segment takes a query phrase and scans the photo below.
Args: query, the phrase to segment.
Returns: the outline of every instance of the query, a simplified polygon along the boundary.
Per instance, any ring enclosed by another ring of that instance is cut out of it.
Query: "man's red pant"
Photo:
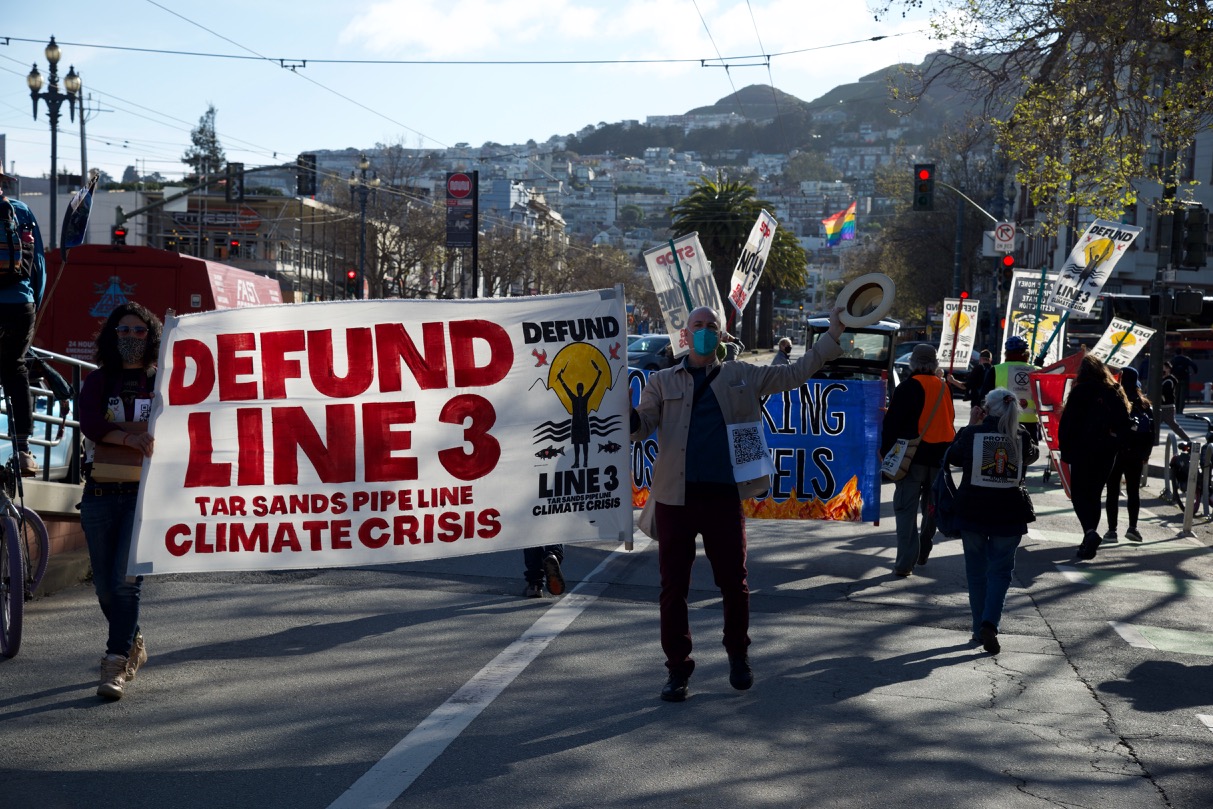
[[[745,525],[739,497],[735,487],[711,487],[714,491],[695,491],[701,487],[690,486],[684,506],[655,504],[655,520],[659,546],[661,643],[670,673],[689,677],[696,666],[691,654],[692,644],[687,604],[692,568],[696,553],[695,537],[702,534],[705,553],[712,567],[715,583],[722,595],[724,622],[723,644],[729,655],[745,654],[749,643],[749,592],[747,578]]]

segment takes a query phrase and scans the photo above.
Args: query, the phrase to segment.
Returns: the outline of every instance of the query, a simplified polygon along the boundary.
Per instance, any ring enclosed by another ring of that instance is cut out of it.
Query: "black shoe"
[[[688,696],[689,681],[689,677],[683,675],[671,674],[661,691],[661,699],[665,701],[676,702],[681,702],[686,700]]]
[[[748,690],[753,684],[753,674],[748,659],[748,654],[729,655],[730,670],[729,679],[730,685],[737,690]]]
[[[933,548],[933,540],[929,538],[920,539],[920,552],[917,561],[917,565],[925,565]]]
[[[1076,552],[1076,557],[1081,560],[1094,560],[1097,550],[1101,540],[1097,532],[1093,531],[1088,531]]]
[[[984,649],[989,653],[995,655],[1000,652],[1000,645],[997,636],[997,629],[991,624],[987,622],[982,623],[979,634]]]
[[[543,568],[545,573],[548,591],[554,596],[559,596],[565,591],[565,580],[561,568],[560,562],[554,554],[548,554],[543,561]]]

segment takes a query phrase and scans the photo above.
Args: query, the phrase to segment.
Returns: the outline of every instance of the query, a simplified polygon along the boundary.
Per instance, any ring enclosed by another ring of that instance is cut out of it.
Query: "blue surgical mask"
[[[719,336],[717,331],[712,329],[704,328],[694,332],[692,336],[694,349],[697,354],[704,355],[710,355],[714,353],[719,343]]]

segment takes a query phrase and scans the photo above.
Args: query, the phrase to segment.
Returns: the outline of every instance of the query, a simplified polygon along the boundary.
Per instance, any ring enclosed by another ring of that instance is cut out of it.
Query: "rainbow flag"
[[[825,225],[827,246],[837,246],[842,240],[855,240],[857,202],[852,202],[848,208],[820,221]]]

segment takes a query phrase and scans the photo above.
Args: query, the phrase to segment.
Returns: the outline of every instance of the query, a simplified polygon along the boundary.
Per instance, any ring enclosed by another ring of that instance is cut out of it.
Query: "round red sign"
[[[456,173],[448,176],[447,186],[448,196],[461,199],[470,195],[472,190],[472,183],[471,179],[468,175],[461,173]]]

